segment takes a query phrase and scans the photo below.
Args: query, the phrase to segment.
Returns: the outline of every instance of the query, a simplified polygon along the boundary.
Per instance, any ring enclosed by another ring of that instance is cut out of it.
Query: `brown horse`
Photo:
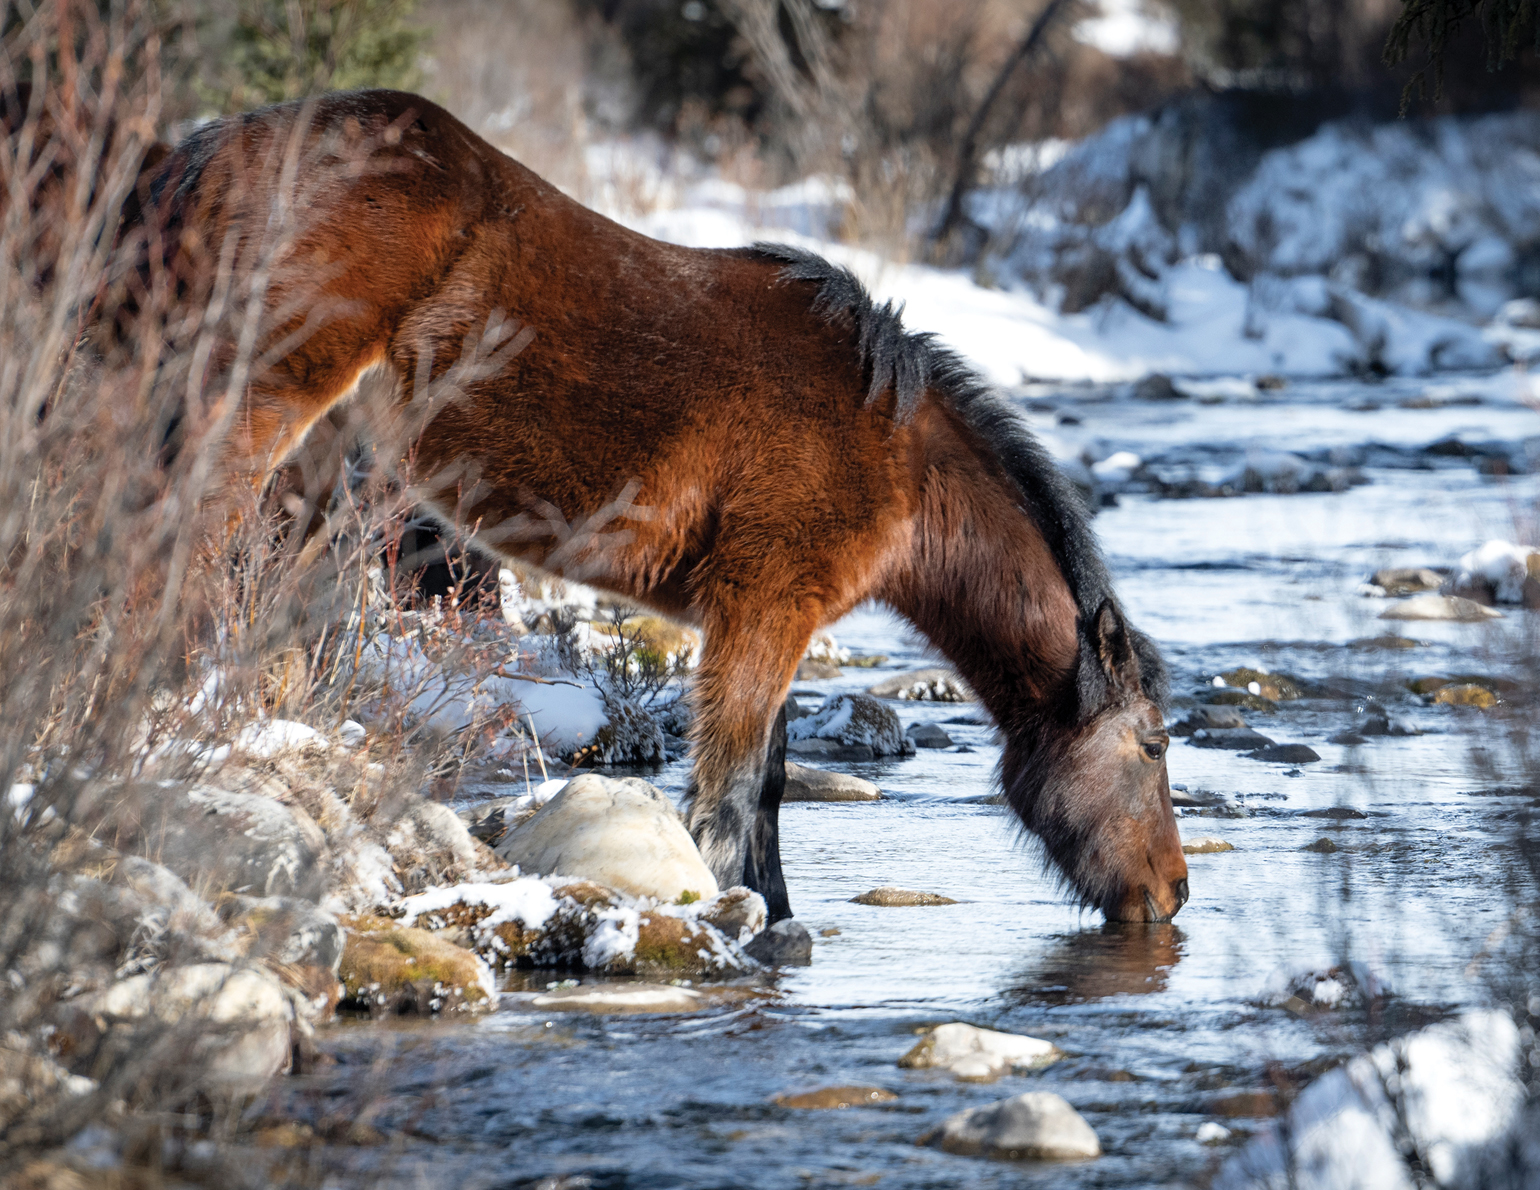
[[[694,250],[652,241],[579,206],[422,97],[371,90],[246,113],[198,129],[158,168],[139,234],[157,251],[154,267],[194,299],[217,269],[241,268],[251,241],[289,203],[296,229],[265,280],[262,368],[250,376],[234,451],[245,474],[267,474],[369,368],[388,368],[411,401],[451,371],[477,337],[516,338],[433,412],[415,447],[426,502],[469,528],[488,552],[558,569],[704,629],[705,648],[696,676],[691,832],[723,886],[745,883],[765,894],[775,918],[789,917],[775,827],[784,781],[784,722],[776,715],[811,635],[866,600],[880,600],[911,621],[961,671],[1004,733],[1002,776],[1007,801],[1081,900],[1120,920],[1168,920],[1187,899],[1187,878],[1166,782],[1163,665],[1152,643],[1126,625],[1078,497],[1018,420],[955,355],[904,329],[892,306],[877,307],[851,274],[796,249]],[[284,195],[285,177],[307,183],[302,202]],[[569,527],[602,524],[621,531],[584,535]]]

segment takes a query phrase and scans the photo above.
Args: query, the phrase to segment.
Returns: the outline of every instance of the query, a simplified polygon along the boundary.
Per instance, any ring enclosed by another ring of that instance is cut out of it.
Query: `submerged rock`
[[[530,1003],[541,1010],[564,1012],[585,1012],[599,1014],[630,1014],[641,1013],[674,1014],[694,1012],[708,1006],[709,1002],[703,994],[690,988],[660,984],[629,983],[610,985],[593,985],[551,991],[535,997]]]
[[[1380,589],[1385,596],[1396,597],[1437,590],[1444,580],[1442,575],[1428,567],[1402,567],[1398,568],[1383,568],[1375,572],[1369,581],[1371,585]]]
[[[893,886],[880,886],[850,899],[851,903],[871,906],[890,907],[939,906],[957,904],[957,900],[933,893],[908,890]]]
[[[1223,706],[1199,706],[1191,709],[1183,719],[1171,725],[1168,730],[1171,736],[1190,736],[1200,730],[1224,730],[1245,729],[1248,725],[1238,710]]]
[[[1052,1092],[1030,1092],[950,1116],[936,1132],[926,1139],[949,1153],[1009,1160],[1066,1160],[1098,1157],[1102,1150],[1094,1130],[1066,1100]]]
[[[594,881],[630,894],[675,901],[687,893],[703,899],[716,896],[720,889],[666,794],[637,778],[616,779],[586,773],[567,783],[532,819],[510,831],[497,848],[498,857],[532,874],[558,873]]]
[[[951,747],[955,741],[939,726],[933,723],[915,723],[910,726],[905,733],[918,748],[939,749]]]
[[[1253,694],[1246,690],[1227,688],[1216,688],[1204,696],[1204,703],[1214,706],[1235,706],[1262,713],[1271,713],[1277,711],[1277,703],[1265,697]]]
[[[786,763],[786,782],[783,802],[852,802],[880,800],[882,795],[878,786],[871,782],[855,776],[811,768],[790,761]]]
[[[1318,762],[1321,758],[1313,749],[1306,745],[1297,743],[1271,744],[1246,753],[1247,758],[1259,761],[1292,764],[1298,764]]]
[[[866,693],[874,697],[899,700],[950,702],[977,702],[976,695],[953,670],[943,667],[929,667],[895,675],[868,688]]]
[[[769,967],[810,965],[812,960],[812,939],[805,927],[793,920],[787,919],[774,924],[754,938],[744,949],[750,957]]]
[[[1194,747],[1240,751],[1249,751],[1274,745],[1275,741],[1264,735],[1249,728],[1227,729],[1197,729],[1188,741]]]
[[[1182,852],[1189,855],[1220,853],[1234,850],[1233,845],[1223,840],[1213,837],[1204,837],[1190,841],[1184,841],[1182,845]]]
[[[1386,609],[1378,618],[1382,620],[1478,622],[1502,617],[1503,613],[1467,598],[1443,594],[1427,593],[1410,597]]]
[[[1273,702],[1298,700],[1304,696],[1305,691],[1302,683],[1286,674],[1276,674],[1248,667],[1241,667],[1221,673],[1218,677],[1224,681],[1227,687],[1244,690],[1253,695]]]
[[[864,1086],[836,1086],[807,1092],[774,1096],[771,1101],[781,1107],[806,1110],[835,1110],[858,1106],[871,1106],[896,1101],[899,1097],[892,1092],[881,1088]]]
[[[956,1021],[926,1030],[921,1040],[897,1062],[902,1069],[945,1069],[962,1081],[991,1081],[1010,1070],[1035,1070],[1051,1064],[1065,1055],[1051,1043],[1040,1039],[979,1028]]]
[[[1441,686],[1432,693],[1432,701],[1436,704],[1476,707],[1480,709],[1488,709],[1498,704],[1499,700],[1496,694],[1484,687],[1473,683],[1460,683]]]
[[[814,740],[825,741],[847,747],[868,748],[875,757],[913,754],[914,746],[905,736],[896,714],[874,698],[863,694],[842,694],[830,697],[817,712],[787,725],[788,751],[801,751],[797,745]]]

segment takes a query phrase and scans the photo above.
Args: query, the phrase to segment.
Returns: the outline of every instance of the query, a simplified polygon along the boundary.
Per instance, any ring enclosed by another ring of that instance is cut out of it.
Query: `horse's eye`
[[[1147,758],[1152,761],[1159,761],[1163,756],[1167,746],[1165,741],[1152,740],[1145,742],[1142,746],[1142,750]]]

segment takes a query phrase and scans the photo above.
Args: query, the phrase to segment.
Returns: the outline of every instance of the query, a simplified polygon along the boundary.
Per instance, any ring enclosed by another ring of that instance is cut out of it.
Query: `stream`
[[[966,704],[892,703],[904,722],[939,722],[963,750],[922,750],[911,760],[830,766],[876,781],[887,797],[871,804],[787,804],[781,811],[782,852],[793,909],[815,938],[813,963],[737,989],[693,1016],[542,1016],[529,1001],[562,973],[514,972],[498,1011],[475,1019],[335,1024],[318,1037],[334,1064],[280,1083],[269,1110],[298,1119],[349,1118],[378,1130],[382,1143],[312,1151],[332,1186],[604,1188],[1101,1187],[1202,1184],[1283,1098],[1349,1053],[1491,997],[1478,953],[1509,914],[1500,868],[1514,809],[1530,798],[1500,791],[1526,780],[1500,731],[1505,712],[1426,704],[1404,686],[1413,676],[1474,674],[1529,683],[1530,613],[1479,624],[1379,621],[1388,603],[1359,591],[1379,566],[1449,565],[1490,537],[1513,539],[1540,495],[1535,473],[1493,478],[1452,443],[1501,443],[1515,461],[1540,432],[1520,375],[1490,377],[1304,382],[1248,395],[1245,384],[1214,385],[1199,399],[1154,402],[1099,388],[1033,388],[1017,395],[1034,426],[1072,452],[1132,450],[1169,475],[1220,476],[1252,450],[1294,450],[1360,469],[1369,482],[1338,492],[1183,499],[1124,493],[1095,522],[1131,620],[1161,643],[1172,669],[1173,721],[1236,665],[1290,674],[1315,694],[1246,720],[1279,742],[1307,743],[1322,759],[1305,765],[1265,763],[1172,738],[1168,768],[1180,795],[1183,839],[1221,838],[1234,850],[1189,856],[1191,900],[1171,925],[1112,926],[1068,904],[1005,809],[988,801],[998,748]],[[1075,1164],[1008,1163],[948,1154],[915,1142],[950,1114],[1036,1088],[1061,1093],[1097,1131],[1105,1155]],[[980,1086],[895,1066],[920,1027],[955,1020],[1050,1039],[1069,1056],[1044,1070]],[[866,607],[830,629],[845,649],[889,658],[883,666],[793,686],[803,704],[938,660],[891,614]],[[1369,1005],[1304,1010],[1275,1006],[1287,978],[1353,960],[1392,991]],[[777,1107],[772,1096],[847,1083],[887,1088],[899,1098],[876,1106],[820,1111]],[[1333,744],[1372,698],[1425,734]],[[853,905],[849,898],[885,883],[948,895],[957,905],[900,909]],[[647,777],[680,794],[689,774],[682,761]],[[1212,1120],[1230,1135],[1201,1144],[1199,1128]],[[1411,638],[1413,647],[1384,647],[1387,633]]]

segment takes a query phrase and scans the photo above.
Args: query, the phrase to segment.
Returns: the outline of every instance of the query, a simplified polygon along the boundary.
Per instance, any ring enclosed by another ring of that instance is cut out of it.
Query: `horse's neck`
[[[1009,480],[948,434],[930,435],[923,474],[929,475],[916,514],[911,554],[890,583],[886,599],[938,648],[979,696],[1001,728],[1027,727],[1061,711],[1072,694],[1079,643],[1076,601],[1055,557],[1030,516],[1022,510]]]

